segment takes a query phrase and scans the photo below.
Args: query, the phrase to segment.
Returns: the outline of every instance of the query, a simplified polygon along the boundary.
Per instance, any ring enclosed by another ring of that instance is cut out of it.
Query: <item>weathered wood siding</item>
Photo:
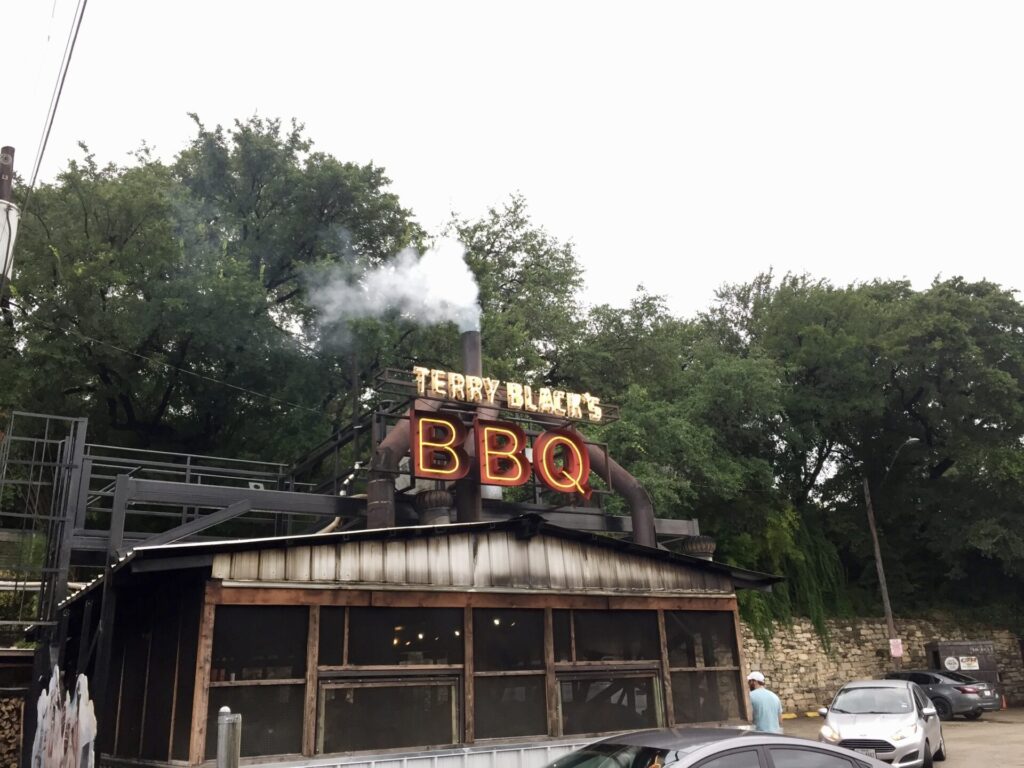
[[[310,583],[399,587],[433,590],[471,590],[647,595],[713,594],[730,595],[734,592],[727,576],[685,564],[673,563],[539,534],[524,540],[504,530],[385,541],[373,540],[217,554],[213,566],[212,577],[229,581],[284,584]]]

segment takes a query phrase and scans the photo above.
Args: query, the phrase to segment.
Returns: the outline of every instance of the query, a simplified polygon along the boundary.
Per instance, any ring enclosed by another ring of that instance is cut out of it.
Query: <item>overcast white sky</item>
[[[707,306],[717,285],[750,279],[761,270],[805,271],[840,282],[906,277],[922,288],[938,273],[988,279],[1024,289],[1024,2],[726,2],[485,2],[142,0],[90,0],[43,168],[49,180],[85,140],[100,159],[122,162],[143,139],[169,158],[192,136],[191,110],[211,125],[254,114],[301,119],[318,147],[342,159],[384,165],[401,200],[433,232],[455,211],[474,217],[518,190],[527,198],[535,220],[558,238],[573,240],[585,269],[588,301],[626,304],[640,282],[669,298],[671,308],[685,315]],[[29,173],[76,0],[5,0],[3,37],[7,104],[0,112],[0,142],[16,146],[18,170]]]

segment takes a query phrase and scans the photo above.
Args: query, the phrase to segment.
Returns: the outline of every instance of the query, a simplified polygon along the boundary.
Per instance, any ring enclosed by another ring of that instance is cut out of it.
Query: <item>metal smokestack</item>
[[[455,502],[457,522],[478,522],[482,515],[481,489],[478,478],[473,473],[455,484]],[[482,376],[482,351],[480,330],[464,331],[460,337],[464,375]],[[467,452],[475,456],[475,445],[466,445]],[[493,417],[492,413],[481,410],[481,415]]]

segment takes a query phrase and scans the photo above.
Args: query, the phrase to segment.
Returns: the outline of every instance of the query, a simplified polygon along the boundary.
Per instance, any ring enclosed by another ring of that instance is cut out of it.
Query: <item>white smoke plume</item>
[[[326,322],[381,316],[390,311],[397,311],[410,320],[427,325],[451,321],[458,325],[460,332],[479,329],[480,313],[477,283],[464,258],[465,248],[460,242],[443,238],[421,255],[412,248],[405,249],[388,263],[360,275],[354,280],[338,273],[328,276],[326,282],[311,291],[310,297]]]

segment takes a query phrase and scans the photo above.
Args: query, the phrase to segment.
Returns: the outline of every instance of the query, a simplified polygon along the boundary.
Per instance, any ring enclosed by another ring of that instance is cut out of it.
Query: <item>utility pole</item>
[[[9,146],[4,146],[0,151],[0,301],[7,283],[10,279],[13,260],[13,254],[20,213],[19,209],[13,202],[13,168],[15,149]],[[4,304],[4,310],[8,305]]]
[[[15,151],[13,147],[5,146],[0,149],[0,201],[11,202],[12,198],[13,172],[13,166]]]
[[[901,667],[901,657],[892,653],[898,639],[895,627],[880,548],[872,502],[869,480],[866,475],[863,479],[863,487],[869,527],[873,545],[875,562],[880,586],[884,612],[890,643],[890,651],[896,670]]]

